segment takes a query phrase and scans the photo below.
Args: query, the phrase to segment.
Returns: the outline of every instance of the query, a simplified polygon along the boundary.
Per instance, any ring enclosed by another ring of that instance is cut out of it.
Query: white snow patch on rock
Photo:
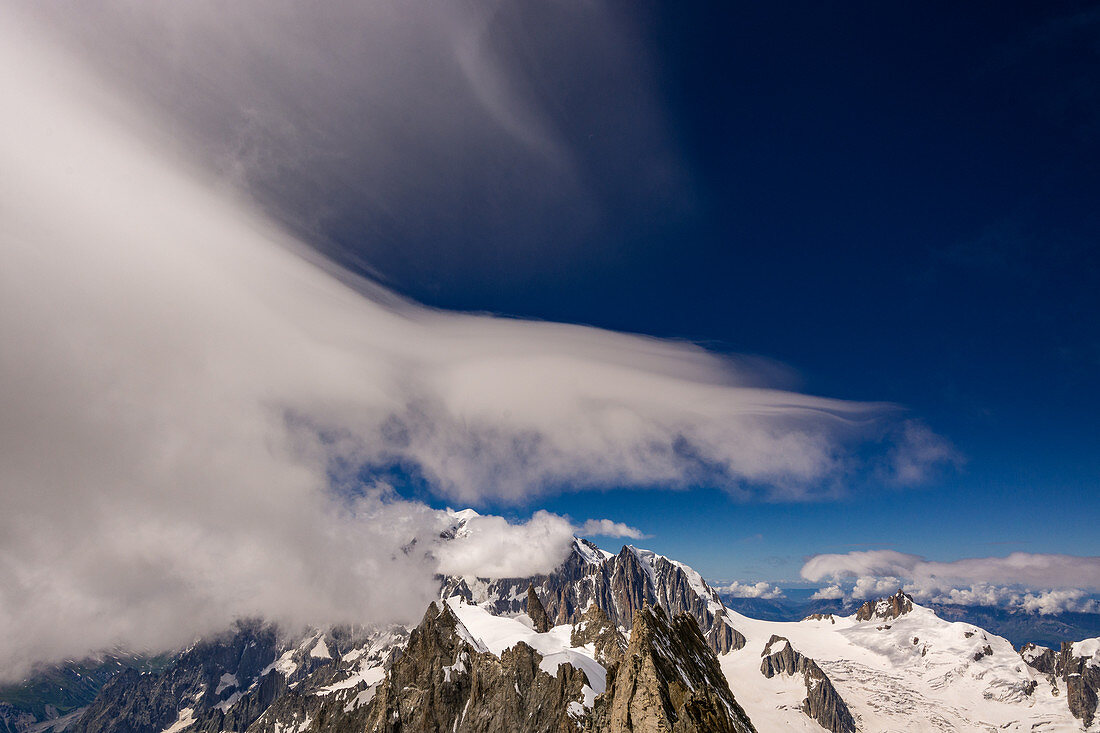
[[[326,644],[323,636],[318,639],[317,643],[310,652],[311,658],[331,659],[332,657]]]

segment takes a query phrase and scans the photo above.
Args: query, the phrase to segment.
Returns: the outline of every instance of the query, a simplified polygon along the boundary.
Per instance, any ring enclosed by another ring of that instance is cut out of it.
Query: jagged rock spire
[[[787,638],[772,634],[762,653],[761,672],[767,679],[781,674],[791,676],[801,674],[807,691],[807,696],[801,707],[804,713],[815,720],[832,733],[855,733],[856,727],[854,719],[849,709],[829,679],[814,660],[796,651]]]
[[[643,605],[634,615],[629,646],[619,662],[608,669],[607,691],[597,698],[593,719],[593,730],[609,733],[754,733],[755,729],[731,692],[714,652],[703,637],[695,618],[685,612],[670,620],[660,606]]]
[[[894,619],[913,610],[913,598],[899,589],[894,595],[889,597],[865,602],[856,612],[856,621],[864,621],[874,619],[880,619],[885,620]]]
[[[593,644],[597,660],[607,668],[620,661],[627,647],[624,637],[599,606],[593,602],[584,612],[579,623],[572,630],[570,644],[576,648],[589,643]]]
[[[527,614],[531,619],[535,630],[541,633],[545,633],[549,631],[551,627],[551,623],[546,611],[536,592],[533,583],[529,585],[527,593]]]

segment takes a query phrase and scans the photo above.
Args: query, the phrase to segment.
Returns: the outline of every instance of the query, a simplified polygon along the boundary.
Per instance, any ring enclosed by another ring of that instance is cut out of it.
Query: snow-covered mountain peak
[[[440,532],[440,537],[446,539],[467,538],[471,536],[471,532],[468,526],[470,521],[481,516],[479,513],[472,509],[465,509],[457,511],[448,508],[446,512],[449,516],[451,520],[448,526]]]
[[[447,514],[459,521],[463,521],[464,522],[472,518],[482,516],[476,511],[471,508],[467,508],[462,510],[454,510],[449,508],[446,510]]]
[[[594,543],[588,540],[574,536],[573,547],[573,552],[578,556],[586,563],[592,565],[598,565],[615,556],[614,555],[600,548]]]

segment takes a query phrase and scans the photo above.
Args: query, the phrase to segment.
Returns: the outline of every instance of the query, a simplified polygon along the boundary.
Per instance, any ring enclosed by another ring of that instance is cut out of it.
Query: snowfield
[[[796,651],[816,660],[848,705],[861,730],[879,732],[952,731],[1083,731],[1082,723],[1070,715],[1062,688],[1056,696],[1047,677],[1028,666],[1008,641],[969,624],[943,621],[932,611],[915,604],[913,610],[895,619],[856,621],[854,616],[786,623],[759,621],[728,611],[734,626],[748,639],[745,648],[720,656],[720,663],[733,692],[759,729],[822,730],[798,710],[806,690],[801,678],[779,675],[769,680],[760,673],[761,653],[773,634],[788,638]],[[1096,723],[1089,730],[1100,730]]]
[[[606,669],[595,659],[593,646],[572,647],[570,640],[574,626],[568,624],[556,626],[545,633],[538,633],[531,626],[526,616],[510,617],[494,616],[479,606],[465,603],[461,598],[455,597],[445,601],[474,640],[474,646],[490,652],[498,657],[507,649],[519,642],[527,643],[544,657],[539,668],[556,676],[560,664],[569,664],[583,671],[589,681],[590,689],[585,690],[585,706],[590,708],[594,702],[595,696],[604,693],[606,686]]]

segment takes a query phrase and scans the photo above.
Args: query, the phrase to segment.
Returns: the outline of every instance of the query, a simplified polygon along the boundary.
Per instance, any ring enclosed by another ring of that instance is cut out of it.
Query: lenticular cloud
[[[880,440],[887,424],[883,408],[760,388],[733,364],[694,346],[574,326],[432,311],[331,268],[248,206],[197,173],[144,116],[62,56],[46,51],[31,31],[0,15],[0,93],[17,103],[0,122],[3,215],[0,219],[0,483],[0,644],[9,670],[123,641],[155,648],[184,641],[246,612],[306,622],[409,619],[422,610],[439,562],[402,552],[408,540],[437,530],[438,516],[422,504],[360,492],[355,483],[366,469],[393,466],[420,474],[434,494],[464,503],[490,499],[520,503],[545,492],[622,484],[680,487],[701,480],[750,496],[752,490],[796,498],[853,470],[849,451],[863,439]],[[553,548],[566,548],[558,522],[544,516],[528,528]],[[480,561],[474,553],[453,561],[458,568]]]
[[[7,44],[8,94],[25,102],[6,122],[3,153],[9,186],[4,224],[5,388],[9,390],[13,464],[27,471],[79,469],[88,479],[152,462],[142,479],[154,484],[160,470],[177,475],[238,465],[247,476],[268,474],[259,464],[290,463],[285,475],[308,483],[318,469],[403,462],[421,471],[434,490],[457,500],[522,500],[551,489],[619,484],[680,485],[703,478],[735,488],[744,483],[775,486],[792,493],[846,469],[846,448],[876,425],[884,408],[762,388],[732,363],[691,345],[568,325],[439,312],[418,306],[376,286],[337,276],[276,228],[156,150],[83,99],[95,85],[52,58],[53,75],[37,79],[22,58],[35,52],[25,40]]]

